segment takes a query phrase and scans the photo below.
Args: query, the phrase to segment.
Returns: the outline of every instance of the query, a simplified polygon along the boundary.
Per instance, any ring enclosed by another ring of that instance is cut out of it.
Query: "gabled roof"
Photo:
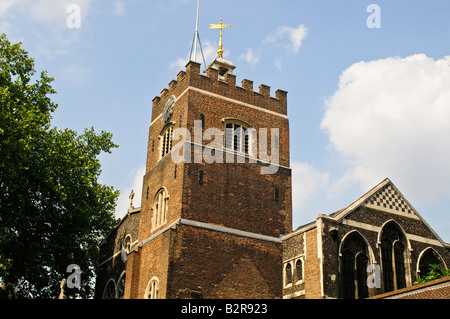
[[[347,217],[351,213],[360,207],[366,207],[414,219],[419,220],[428,228],[439,242],[445,247],[449,247],[450,245],[444,242],[439,236],[420,215],[391,181],[388,177],[381,182],[348,206],[345,208],[328,215],[319,215],[319,217],[325,216],[334,220],[340,221]],[[294,233],[302,232],[315,227],[316,221],[300,227],[295,230]],[[288,235],[284,237],[292,237]]]
[[[389,178],[387,178],[374,187],[354,202],[339,212],[333,217],[337,220],[342,220],[353,211],[357,208],[363,206],[395,214],[406,217],[420,220],[432,233],[443,246],[448,246],[421,216],[411,204],[407,200]]]
[[[385,179],[347,207],[337,213],[334,217],[338,220],[343,218],[360,206],[364,206],[396,214],[415,219],[422,219],[418,213],[406,199],[393,183],[387,178]]]
[[[129,216],[141,212],[141,207],[135,208],[134,207],[129,209],[128,209],[127,213],[119,222],[107,236],[100,242],[100,246],[106,244],[109,239],[125,221]]]

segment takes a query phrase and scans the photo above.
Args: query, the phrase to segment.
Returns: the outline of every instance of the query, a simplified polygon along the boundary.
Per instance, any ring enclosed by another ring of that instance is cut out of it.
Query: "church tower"
[[[291,170],[289,166],[289,124],[287,114],[287,92],[278,89],[271,98],[269,86],[263,85],[255,93],[252,81],[243,79],[242,86],[236,85],[235,66],[223,58],[219,48],[219,55],[207,68],[204,75],[200,73],[200,64],[191,60],[186,66],[153,101],[149,131],[146,169],[143,184],[138,240],[127,256],[124,298],[282,298],[282,244],[280,236],[291,232]]]

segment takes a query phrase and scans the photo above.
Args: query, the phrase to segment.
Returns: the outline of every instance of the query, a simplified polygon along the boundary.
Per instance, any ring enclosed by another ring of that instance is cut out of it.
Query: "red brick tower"
[[[289,129],[286,92],[277,89],[274,97],[270,97],[270,87],[261,84],[258,92],[253,91],[253,81],[243,80],[242,87],[236,85],[233,64],[219,56],[206,70],[206,75],[200,74],[200,64],[191,61],[158,97],[154,97],[148,144],[148,152],[143,187],[138,244],[128,256],[124,298],[282,298],[282,244],[279,236],[291,232],[291,171],[289,167]]]

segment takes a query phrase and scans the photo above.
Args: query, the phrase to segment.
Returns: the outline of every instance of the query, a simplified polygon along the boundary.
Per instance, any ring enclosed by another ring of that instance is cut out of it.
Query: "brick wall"
[[[181,213],[183,189],[183,164],[175,164],[169,155],[156,164],[143,178],[143,184],[141,206],[142,213],[141,214],[140,225],[139,240],[142,241],[148,238],[153,234],[159,231],[176,220],[181,217]],[[156,194],[163,186],[166,190],[168,195],[167,223],[152,231],[153,204],[154,204]],[[175,176],[175,167],[178,173]]]
[[[277,237],[291,231],[291,191],[290,182],[291,170],[280,168],[278,174],[268,175],[260,175],[260,164],[227,164],[190,164],[185,166],[184,174],[183,199],[183,210],[182,217],[198,221],[216,224],[251,232]],[[203,175],[203,182],[201,186],[198,180],[200,169]],[[276,199],[275,189],[279,189]]]
[[[318,256],[317,235],[317,228],[313,228],[315,229],[310,230],[305,233],[306,250],[305,269],[305,295],[306,299],[317,299],[322,298],[321,285],[321,261]]]
[[[177,225],[176,234],[172,247],[168,298],[177,298],[179,292],[187,289],[201,291],[204,298],[281,298],[281,244],[264,241],[211,230],[182,225]]]
[[[148,284],[155,275],[159,281],[159,289],[158,296],[163,299],[167,297],[167,284],[169,269],[169,260],[172,244],[172,230],[169,229],[161,235],[156,237],[132,253],[127,264],[126,293],[125,298],[138,299],[144,298]]]

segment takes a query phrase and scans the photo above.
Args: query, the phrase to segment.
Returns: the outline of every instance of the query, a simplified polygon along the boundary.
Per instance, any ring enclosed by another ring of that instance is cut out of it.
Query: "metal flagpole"
[[[206,69],[206,64],[202,48],[198,31],[199,19],[199,12],[200,0],[198,0],[197,10],[196,21],[196,25],[194,37],[189,60],[197,61],[197,52],[198,50],[197,46],[197,42],[200,46],[200,48],[202,55],[204,64]],[[194,51],[194,56],[192,60],[192,54]]]
[[[196,24],[194,40],[194,59],[196,62],[197,54],[197,50],[198,32],[199,14],[199,10],[200,0],[198,0],[197,11],[196,20]]]

